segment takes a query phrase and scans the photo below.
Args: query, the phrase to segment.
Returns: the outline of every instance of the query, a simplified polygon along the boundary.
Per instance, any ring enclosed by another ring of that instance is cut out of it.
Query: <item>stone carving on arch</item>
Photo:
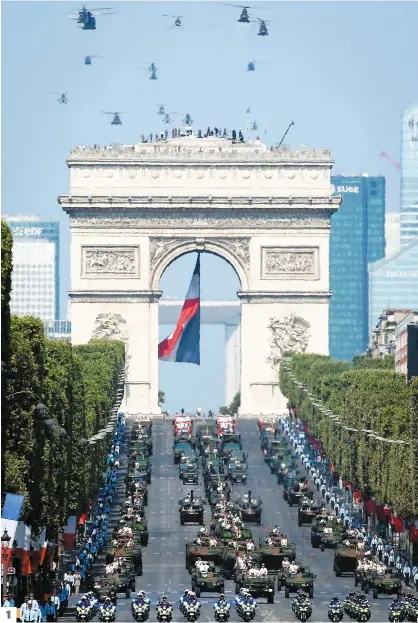
[[[131,355],[129,352],[129,334],[126,328],[126,321],[120,314],[112,313],[100,313],[95,320],[95,327],[92,333],[91,340],[101,339],[108,340],[120,340],[124,342],[125,346],[125,372],[128,372]]]
[[[270,322],[268,328],[271,334],[270,343],[271,352],[267,360],[275,371],[286,351],[292,351],[296,353],[305,353],[311,336],[310,332],[311,326],[308,321],[292,312],[282,320],[275,318],[270,318]]]
[[[212,239],[208,238],[186,237],[179,237],[175,238],[169,236],[165,237],[150,237],[150,284],[151,290],[157,290],[160,279],[165,269],[177,258],[186,253],[195,251],[208,252],[214,253],[227,261],[235,270],[241,282],[241,289],[246,290],[248,287],[248,277],[250,262],[250,239],[247,237],[239,237],[235,236]]]

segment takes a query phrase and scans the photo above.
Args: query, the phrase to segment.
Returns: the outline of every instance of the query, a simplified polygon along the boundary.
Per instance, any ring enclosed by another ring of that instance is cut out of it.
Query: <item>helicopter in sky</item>
[[[269,34],[268,31],[266,24],[270,22],[269,21],[260,19],[261,18],[257,18],[259,23],[259,31],[257,34],[260,36],[266,36]]]
[[[157,107],[158,105],[158,110],[157,114],[160,115],[165,115],[165,107],[162,103],[162,105],[155,104]]]
[[[250,17],[249,19],[248,9],[253,7],[248,6],[231,4],[227,3],[222,3],[226,6],[229,6],[237,8],[241,8],[241,13],[239,18],[237,21],[241,23],[250,23]]]
[[[113,116],[112,122],[111,120],[111,125],[122,125],[122,121],[120,115],[123,114],[127,114],[125,113],[116,112],[112,112],[100,111],[104,114],[111,115]]]
[[[57,95],[59,96],[57,100],[59,104],[67,104],[69,100],[66,94],[62,94],[55,92],[49,92],[52,94]]]
[[[263,61],[250,61],[247,65],[247,71],[255,71],[255,66],[259,64],[265,64],[265,62]]]
[[[172,28],[177,27],[182,27],[182,25],[181,18],[184,16],[178,16],[162,14],[159,14],[160,16],[167,17],[175,19],[174,23],[172,27]]]
[[[88,10],[84,5],[78,12],[77,16],[70,15],[69,17],[74,20],[77,20],[77,24],[81,24],[80,28],[84,30],[96,30],[96,17],[102,15],[112,15],[118,12],[109,13],[105,12],[105,14],[99,11],[108,11],[114,9],[111,7],[103,8],[99,8],[92,11]]]
[[[248,106],[246,110],[246,114],[250,114],[251,112],[251,108]]]
[[[169,124],[173,123],[173,121],[170,115],[171,114],[176,114],[177,116],[177,113],[165,113],[163,117],[163,123],[165,124]]]
[[[98,57],[98,55],[88,55],[84,57],[84,64],[87,65],[92,65],[92,59]]]
[[[138,69],[143,70],[147,70],[150,74],[149,79],[152,80],[157,80],[157,68],[156,63],[152,62],[150,64],[145,67],[138,67]]]

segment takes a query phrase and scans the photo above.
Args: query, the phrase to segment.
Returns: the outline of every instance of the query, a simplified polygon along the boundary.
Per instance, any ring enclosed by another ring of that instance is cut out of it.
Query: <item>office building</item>
[[[418,377],[418,312],[408,314],[397,326],[395,332],[395,369],[398,373],[403,374],[407,377],[409,382],[413,376]]]
[[[388,257],[392,255],[398,251],[400,247],[400,213],[386,213],[385,222],[385,256]]]
[[[380,358],[395,353],[395,332],[399,324],[407,318],[410,321],[418,320],[418,314],[410,310],[394,309],[386,309],[381,314],[375,329],[373,331],[369,348],[369,354],[374,358]]]
[[[400,232],[401,244],[406,245],[413,241],[418,239],[418,102],[404,110],[402,117],[401,136],[401,205],[400,213],[401,221]]]
[[[384,257],[385,253],[385,177],[351,176],[338,176],[331,177],[335,194],[342,195],[343,201],[338,212],[331,216],[330,257],[330,289],[332,293],[329,311],[329,348],[331,357],[335,359],[349,361],[356,355],[364,353],[369,342],[368,303],[369,288],[368,281],[368,264]],[[385,305],[378,310],[380,314]]]
[[[44,322],[44,332],[47,337],[51,339],[62,339],[71,340],[71,322],[67,320],[53,320],[55,321]]]
[[[4,219],[11,229],[13,240],[13,264],[11,302],[10,303],[11,313],[20,316],[25,316],[29,315],[39,317],[44,323],[59,319],[59,289],[60,285],[59,274],[59,222],[41,221],[39,217],[19,216],[5,216]]]
[[[414,310],[418,309],[418,240],[406,246],[402,246],[399,251],[391,256],[369,265],[369,335],[371,336],[378,322],[383,309],[395,309]]]

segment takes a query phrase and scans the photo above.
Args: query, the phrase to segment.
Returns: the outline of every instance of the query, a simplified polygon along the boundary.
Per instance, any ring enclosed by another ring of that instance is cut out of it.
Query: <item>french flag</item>
[[[67,524],[64,529],[64,548],[68,552],[75,550],[76,540],[77,516],[70,516],[68,519]]]
[[[47,548],[46,527],[41,532],[40,536],[32,541],[31,545],[32,553],[32,569],[36,570],[38,566],[43,564],[45,557]]]
[[[175,331],[158,345],[158,358],[163,361],[191,363],[200,365],[200,254],[198,254],[196,264],[188,291]]]
[[[24,501],[24,497],[23,495],[7,493],[2,511],[1,522],[1,534],[3,535],[6,530],[10,540],[8,550],[7,566],[10,566],[10,560],[16,533],[20,516]]]

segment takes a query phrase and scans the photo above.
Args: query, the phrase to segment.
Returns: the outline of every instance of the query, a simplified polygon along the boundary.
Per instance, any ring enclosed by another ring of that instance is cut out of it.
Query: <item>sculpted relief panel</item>
[[[261,279],[287,279],[310,280],[315,280],[319,278],[319,264],[318,259],[319,251],[318,247],[262,247],[261,268]]]
[[[285,353],[291,351],[295,353],[305,353],[310,339],[310,330],[311,326],[309,322],[293,313],[281,320],[272,317],[268,326],[271,334],[270,344],[271,350],[270,356],[267,358],[267,362],[271,364],[272,368],[276,369]]]
[[[129,334],[126,327],[126,321],[120,314],[112,313],[101,313],[96,318],[95,323],[95,327],[92,333],[91,339],[98,340],[102,339],[107,340],[122,340],[125,344],[125,372],[128,372],[131,355],[129,352]]]
[[[228,237],[221,238],[217,236],[214,240],[199,238],[201,239],[186,237],[173,238],[171,237],[150,237],[150,267],[154,266],[159,260],[163,256],[170,251],[182,245],[189,244],[197,245],[198,249],[204,250],[205,243],[215,243],[222,254],[222,247],[238,259],[245,270],[248,271],[250,260],[250,238]]]
[[[139,247],[133,246],[122,247],[84,246],[82,249],[82,276],[90,278],[139,278]]]

